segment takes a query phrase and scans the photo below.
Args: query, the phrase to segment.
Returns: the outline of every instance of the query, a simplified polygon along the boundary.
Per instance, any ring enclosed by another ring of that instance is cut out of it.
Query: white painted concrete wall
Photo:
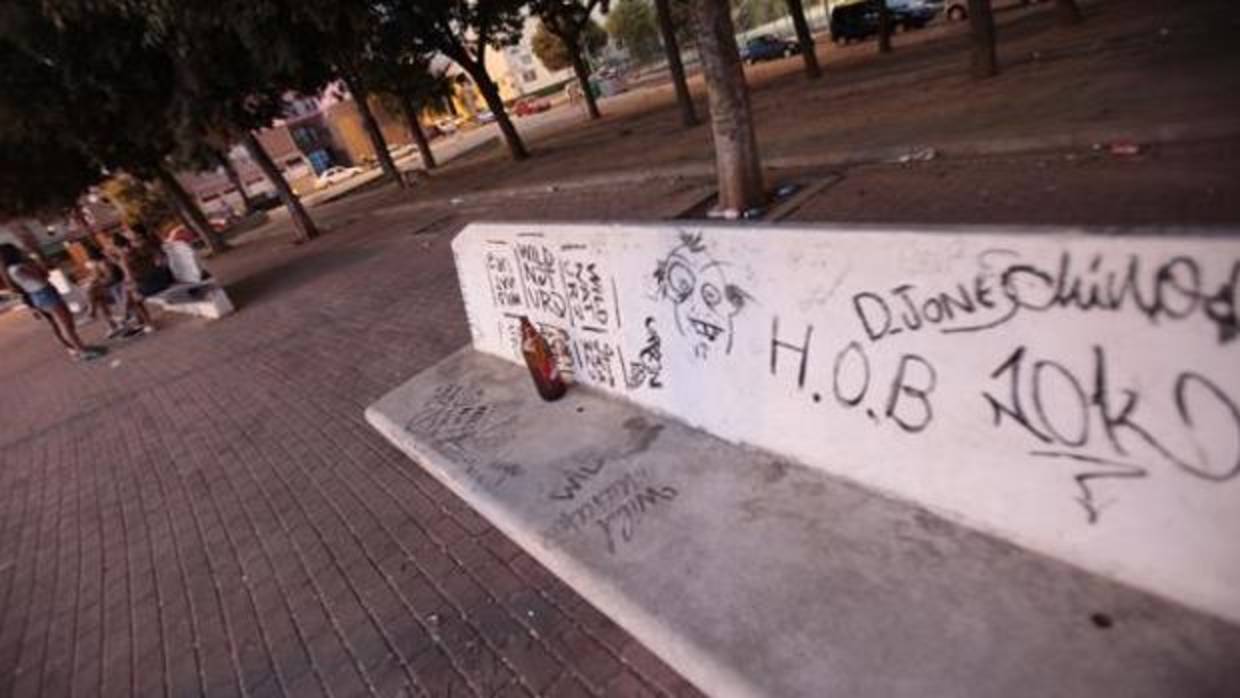
[[[540,324],[575,378],[734,441],[757,445],[903,498],[1015,542],[1207,611],[1240,621],[1240,338],[1236,319],[1240,264],[1240,240],[1179,235],[1119,236],[1007,229],[949,230],[638,225],[476,225],[464,230],[453,243],[476,348],[519,362],[515,318],[524,313]]]

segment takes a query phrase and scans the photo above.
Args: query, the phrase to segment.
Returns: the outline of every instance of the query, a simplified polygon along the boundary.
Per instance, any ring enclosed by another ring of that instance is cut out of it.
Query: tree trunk
[[[35,234],[30,231],[23,222],[18,221],[14,223],[11,229],[14,235],[30,257],[43,266],[49,267],[50,263],[43,253],[42,248]]]
[[[691,95],[688,88],[681,55],[672,20],[669,4],[670,0],[655,0],[660,33],[679,107],[681,112],[682,124],[686,127],[696,126],[698,122]]]
[[[182,221],[190,230],[194,232],[212,253],[221,253],[230,247],[220,234],[209,223],[197,203],[168,169],[161,164],[155,170],[156,175]]]
[[[361,87],[357,80],[346,76],[343,81],[352,95],[360,115],[364,129],[375,153],[375,157],[386,177],[395,182],[402,188],[406,186],[388,150],[387,144],[367,99],[368,95]]]
[[[274,162],[253,133],[246,131],[243,142],[246,149],[252,159],[272,184],[289,213],[298,234],[298,242],[306,242],[319,236],[319,232],[312,218],[308,215],[299,199],[293,192]]]
[[[593,120],[601,118],[596,99],[590,84],[590,71],[578,47],[572,45],[569,49],[571,55],[572,67],[581,87],[589,118]],[[567,44],[567,40],[561,39],[563,41]]]
[[[719,207],[725,214],[734,213],[738,215],[765,203],[765,192],[747,88],[737,46],[728,0],[690,0],[696,21],[697,45],[708,90],[719,191]]]
[[[1066,26],[1076,25],[1082,22],[1083,18],[1076,0],[1055,0],[1058,13],[1059,23]]]
[[[878,52],[881,54],[890,53],[892,50],[891,38],[892,30],[891,14],[885,0],[879,0],[876,4],[878,12]]]
[[[990,0],[968,0],[969,19],[972,44],[971,67],[971,74],[974,79],[985,79],[998,74],[999,70],[997,62],[995,44],[995,29]]]
[[[508,115],[496,85],[491,79],[484,66],[475,61],[470,60],[463,62],[457,61],[468,73],[481,93],[489,109],[492,113],[509,149],[512,159],[518,161],[528,158],[529,154]]]
[[[418,118],[418,110],[412,100],[407,97],[400,97],[400,104],[407,122],[407,126],[419,151],[423,165],[425,169],[434,169],[437,165],[428,140]]]
[[[243,203],[244,211],[247,215],[253,213],[255,209],[252,200],[248,194],[240,177],[236,169],[226,153],[211,148],[211,153],[218,163],[223,169],[232,186],[238,191]]]
[[[817,59],[814,41],[803,8],[802,0],[787,0],[787,5],[794,24],[800,50],[804,62],[807,79],[815,79],[821,77],[822,72]]]

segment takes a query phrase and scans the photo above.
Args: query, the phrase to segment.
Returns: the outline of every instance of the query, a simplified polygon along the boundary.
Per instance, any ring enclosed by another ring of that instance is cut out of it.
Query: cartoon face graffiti
[[[680,334],[690,339],[696,357],[705,358],[714,350],[721,348],[729,354],[732,344],[733,319],[751,298],[747,293],[729,281],[725,273],[726,263],[715,259],[707,251],[700,234],[682,234],[681,243],[659,262],[655,275],[658,286],[658,297],[673,302],[676,324]]]

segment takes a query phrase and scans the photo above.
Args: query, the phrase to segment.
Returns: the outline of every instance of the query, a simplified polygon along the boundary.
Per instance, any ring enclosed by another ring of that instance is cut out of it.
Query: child
[[[117,321],[112,314],[110,308],[116,293],[116,287],[123,283],[123,272],[114,264],[106,259],[97,247],[91,244],[85,244],[85,250],[87,258],[85,265],[87,276],[85,280],[86,290],[90,305],[90,318],[96,318],[101,312],[109,328],[107,337],[111,339],[124,333],[125,329],[122,323]]]

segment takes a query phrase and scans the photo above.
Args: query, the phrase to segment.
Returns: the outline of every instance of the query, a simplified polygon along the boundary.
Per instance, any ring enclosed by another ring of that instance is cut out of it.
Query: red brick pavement
[[[255,242],[218,262],[243,311],[213,324],[174,319],[158,334],[120,345],[102,363],[72,364],[56,351],[45,328],[14,312],[0,321],[0,696],[591,696],[695,695],[691,686],[373,432],[362,420],[363,406],[468,340],[447,241],[466,211],[430,233],[411,237],[408,226],[342,224],[324,240],[295,249],[280,241]],[[559,217],[554,206],[531,207],[530,215]],[[619,204],[611,193],[597,204],[603,215]],[[640,204],[627,203],[629,217],[643,215]],[[443,212],[419,212],[419,220],[448,216]]]
[[[277,236],[249,243],[214,264],[242,311],[213,323],[170,319],[164,332],[118,346],[101,364],[73,365],[57,353],[45,328],[18,314],[0,316],[0,698],[19,696],[590,696],[696,695],[692,687],[374,433],[362,420],[363,406],[468,340],[447,240],[465,220],[479,218],[659,218],[689,205],[699,194],[697,182],[507,202],[502,208],[457,207],[381,209],[403,195],[380,192],[316,210],[315,216],[334,232],[310,245],[294,248]],[[1238,220],[1232,188],[1239,152],[1233,143],[1175,148],[1124,161],[1020,158],[855,169],[795,213],[793,219],[1045,223],[1209,223]]]

